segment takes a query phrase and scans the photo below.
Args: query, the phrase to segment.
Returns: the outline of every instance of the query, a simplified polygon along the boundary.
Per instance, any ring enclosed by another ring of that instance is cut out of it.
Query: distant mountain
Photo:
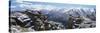
[[[74,9],[75,8],[71,9],[62,9],[49,11],[42,11],[45,12],[49,12],[45,14],[44,12],[43,14],[48,16],[48,20],[54,20],[52,21],[62,22],[65,26],[66,24],[66,23],[69,17],[69,15],[71,15],[75,17],[81,16],[91,18],[89,19],[95,20],[96,15],[96,11],[95,8],[91,9],[80,9],[82,8],[76,9],[78,8]]]

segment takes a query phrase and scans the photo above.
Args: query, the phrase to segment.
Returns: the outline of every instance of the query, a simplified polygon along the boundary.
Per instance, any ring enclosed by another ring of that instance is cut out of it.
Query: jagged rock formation
[[[63,9],[59,10],[61,9],[57,10],[55,9],[50,11],[46,10],[38,10],[40,11],[34,10],[36,11],[32,10],[20,11],[11,11],[10,14],[11,12],[10,17],[10,25],[9,23],[10,27],[10,30],[9,28],[10,32],[16,32],[14,31],[18,32],[16,31],[21,32],[27,32],[38,31],[53,30],[69,29],[73,29],[88,28],[92,28],[96,27],[96,10],[94,9],[86,9],[88,10],[84,9]],[[48,13],[45,13],[46,12]]]
[[[42,14],[40,13],[42,12],[36,11],[31,11],[27,10],[25,11],[20,12],[14,11],[16,12],[11,12],[10,17],[10,24],[9,22],[10,26],[9,25],[10,29],[10,33],[11,31],[12,33],[15,32],[26,32],[39,31],[50,30],[54,30],[65,29],[65,27],[60,23],[52,21],[48,21],[47,18],[48,17]]]

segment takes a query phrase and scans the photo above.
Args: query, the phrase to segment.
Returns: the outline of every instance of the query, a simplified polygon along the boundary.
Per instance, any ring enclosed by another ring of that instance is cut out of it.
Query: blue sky
[[[43,9],[48,9],[61,8],[95,8],[96,7],[94,3],[92,4],[75,4],[71,3],[73,4],[69,3],[63,3],[59,2],[61,3],[54,2],[56,3],[52,2],[47,2],[43,1],[45,2],[41,1],[43,2],[35,1],[29,1],[17,0],[11,0],[11,8],[12,10],[16,10],[29,9],[37,8],[40,9],[45,8]]]

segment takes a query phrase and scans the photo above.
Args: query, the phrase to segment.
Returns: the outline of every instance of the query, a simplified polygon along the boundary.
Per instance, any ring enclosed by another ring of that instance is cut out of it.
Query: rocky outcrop
[[[14,12],[12,13],[11,11],[10,18],[10,27],[9,25],[10,29],[10,32],[27,32],[38,31],[51,30],[58,30],[61,29],[59,30],[64,29],[66,28],[60,23],[52,21],[48,21],[47,18],[48,17],[42,14],[38,11],[30,11],[26,10],[28,11],[18,12]],[[33,14],[33,12],[34,12],[34,13]]]

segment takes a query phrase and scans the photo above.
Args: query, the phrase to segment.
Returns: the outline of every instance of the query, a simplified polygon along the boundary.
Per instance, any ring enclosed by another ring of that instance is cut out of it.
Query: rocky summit
[[[90,8],[89,10],[79,9],[68,9],[70,10],[66,9],[64,10],[60,9],[58,10],[54,10],[50,11],[46,10],[45,11],[43,10],[32,10],[18,11],[12,11],[10,12],[9,21],[9,31],[12,33],[26,32],[41,31],[56,30],[70,29],[74,29],[87,28],[92,28],[96,27],[96,11],[94,8],[91,12]]]
[[[61,23],[53,21],[48,21],[47,19],[48,17],[42,14],[40,13],[42,12],[36,11],[30,11],[26,10],[28,11],[17,12],[19,11],[11,12],[10,15],[10,19],[9,26],[10,24],[9,29],[10,27],[9,31],[12,33],[16,32],[14,33],[22,32],[26,32],[39,31],[52,30],[60,30],[58,29],[62,30],[60,29],[65,29],[64,25],[61,24]],[[34,12],[34,13],[33,14],[33,12]]]

